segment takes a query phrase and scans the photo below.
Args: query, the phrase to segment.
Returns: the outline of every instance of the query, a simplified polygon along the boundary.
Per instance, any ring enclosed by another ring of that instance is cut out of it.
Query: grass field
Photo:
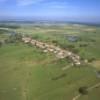
[[[100,81],[100,80],[96,78],[96,76],[91,67],[73,68],[67,69],[69,70],[62,71],[62,69],[64,66],[68,66],[68,64],[64,61],[58,61],[52,62],[52,60],[56,58],[51,55],[41,53],[41,51],[35,48],[27,46],[27,45],[20,44],[16,44],[14,45],[5,46],[1,48],[0,49],[0,96],[1,100],[28,100],[26,99],[31,100],[60,100],[71,99],[78,92],[78,88],[81,86],[90,86],[95,84]],[[52,78],[60,76],[60,75],[65,74],[65,77],[62,78],[57,80],[52,80]],[[100,99],[95,99],[98,100]]]
[[[69,69],[63,70],[61,70],[65,67],[70,66],[70,63],[66,60],[68,59],[59,60],[52,54],[48,53],[44,53],[39,49],[35,47],[30,46],[26,44],[20,43],[9,43],[11,44],[6,44],[0,47],[0,100],[72,100],[75,96],[79,94],[78,89],[83,86],[84,86],[90,87],[100,82],[100,78],[97,78],[95,71],[98,66],[99,68],[99,64],[96,65],[94,61],[95,66],[95,68],[93,64],[87,64],[86,66],[76,67],[70,67]],[[75,32],[75,36],[77,34],[82,37],[82,41],[71,43],[64,38],[65,34],[64,33],[60,34],[60,31],[58,35],[53,33],[45,33],[47,32],[42,33],[43,28],[39,29],[40,32],[36,31],[32,31],[32,28],[28,31],[29,27],[25,30],[22,28],[16,30],[17,32],[21,31],[22,33],[26,32],[28,35],[28,32],[34,37],[34,34],[39,36],[36,38],[39,39],[46,41],[50,43],[53,41],[51,40],[57,40],[59,44],[64,44],[68,45],[70,44],[75,46],[79,51],[78,53],[84,58],[88,58],[95,57],[97,61],[98,60],[100,59],[100,55],[99,50],[100,52],[99,42],[100,44],[99,36],[100,36],[99,32],[99,28],[93,28],[96,30],[91,30],[90,27],[83,26],[85,27],[83,28],[82,26],[78,27],[74,26],[65,26],[62,28],[58,30],[66,32],[65,31],[70,34],[71,30],[74,34],[75,29],[79,33]],[[89,92],[88,95],[82,96],[77,100],[100,100],[100,94],[99,96],[100,91],[100,87],[98,87]],[[80,46],[78,45],[83,43],[87,43],[90,44],[86,47],[78,47]],[[82,32],[86,29],[88,29],[88,34],[84,32]],[[96,40],[95,42],[91,42],[90,40],[91,38]],[[3,36],[3,40],[7,37]],[[50,31],[53,28],[49,28]],[[98,32],[94,34],[94,31]],[[2,36],[0,33],[1,37],[0,38],[2,38]],[[54,27],[53,30],[55,30]]]

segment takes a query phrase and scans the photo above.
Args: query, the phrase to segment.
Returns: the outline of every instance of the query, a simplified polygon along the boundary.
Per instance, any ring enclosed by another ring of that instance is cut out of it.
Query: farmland
[[[34,46],[17,41],[18,42],[11,41],[11,43],[3,43],[0,47],[0,100],[71,100],[80,93],[78,91],[80,87],[86,87],[90,88],[96,84],[100,83],[100,78],[98,77],[96,72],[100,71],[100,38],[100,27],[94,26],[83,25],[69,24],[64,24],[54,25],[56,24],[51,25],[43,24],[44,25],[38,24],[25,25],[21,24],[20,27],[15,28],[11,28],[11,32],[13,30],[17,34],[21,33],[20,34],[32,37],[34,39],[51,44],[58,46],[63,49],[71,51],[77,54],[84,60],[88,60],[88,62],[82,65],[78,66],[71,66],[71,63],[66,59],[57,59],[52,53],[46,52],[48,53],[43,53],[41,49]],[[94,88],[85,95],[82,94],[77,100],[99,100],[100,98],[99,91],[100,93],[100,88],[99,86],[95,88]],[[9,38],[9,36],[8,31],[4,32],[0,31],[0,40],[4,41]],[[77,38],[73,40],[73,37],[77,37]]]

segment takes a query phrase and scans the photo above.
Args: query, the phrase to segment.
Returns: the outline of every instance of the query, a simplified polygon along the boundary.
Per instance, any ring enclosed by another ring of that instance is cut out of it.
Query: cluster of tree
[[[18,33],[14,34],[11,34],[5,41],[5,43],[13,43],[20,42],[22,39],[22,35]]]
[[[66,49],[72,50],[74,47],[75,46],[71,44],[63,43],[59,42],[58,45],[60,45],[61,48]]]
[[[3,34],[8,32],[8,30],[0,29],[0,34]]]
[[[34,39],[39,39],[41,37],[37,34],[35,34],[35,35],[31,37]]]
[[[52,40],[52,43],[56,45],[58,45],[59,44],[57,40]]]
[[[96,58],[92,57],[88,59],[88,62],[92,62],[96,60]]]
[[[3,28],[9,28],[16,29],[21,27],[18,25],[12,25],[4,24],[0,24],[0,27]]]
[[[72,52],[77,54],[78,52],[79,54],[79,49],[75,48],[75,45],[71,44],[61,44],[59,43],[61,47],[61,48],[66,49],[70,50],[68,51],[72,51]]]
[[[90,44],[85,43],[84,44],[80,44],[79,47],[86,47]]]

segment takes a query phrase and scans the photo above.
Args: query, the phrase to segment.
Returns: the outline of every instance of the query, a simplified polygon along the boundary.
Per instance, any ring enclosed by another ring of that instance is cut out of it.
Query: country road
[[[93,90],[95,88],[100,86],[100,83],[98,83],[92,86],[87,89],[89,91]],[[79,94],[74,97],[73,98],[72,100],[78,100],[81,95],[82,94]]]

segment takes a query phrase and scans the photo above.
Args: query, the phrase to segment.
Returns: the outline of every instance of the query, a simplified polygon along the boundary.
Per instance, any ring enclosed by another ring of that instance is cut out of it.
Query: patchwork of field
[[[17,32],[25,34],[30,35],[35,39],[43,41],[49,43],[53,43],[60,46],[65,49],[70,49],[74,52],[75,52],[79,53],[82,58],[86,58],[91,59],[91,58],[100,59],[100,52],[99,54],[100,48],[100,28],[95,26],[79,25],[73,24],[69,25],[71,24],[66,25],[67,24],[63,25],[48,25],[50,26],[44,25],[45,26],[41,25],[34,26],[34,25],[27,26],[23,26],[20,28],[16,29]],[[76,35],[77,39],[75,42],[74,42],[70,40],[69,40],[71,36],[75,37]]]
[[[88,64],[80,66],[76,66],[70,67],[70,62],[65,59],[58,60],[53,54],[49,53],[43,53],[40,49],[21,42],[12,43],[8,43],[1,46],[0,47],[0,100],[71,100],[76,96],[79,94],[79,88],[85,86],[89,88],[100,82],[100,78],[98,77],[97,76],[96,71],[99,71],[100,67],[98,63],[99,63],[100,59],[100,48],[99,43],[100,45],[100,38],[99,40],[100,34],[100,29],[99,27],[80,25],[76,25],[48,26],[36,26],[32,25],[30,26],[25,25],[27,26],[22,26],[19,28],[14,30],[16,31],[16,32],[24,34],[29,35],[38,40],[47,42],[47,43],[61,46],[62,48],[71,50],[74,52],[79,54],[83,59],[87,59],[90,60]],[[96,87],[89,91],[87,95],[82,95],[76,100],[100,100],[100,87]],[[0,41],[2,38],[2,40],[6,39],[9,35],[5,34],[0,34]],[[70,36],[76,36],[79,38],[77,41],[73,41],[69,40]],[[93,60],[93,62],[90,61]]]

